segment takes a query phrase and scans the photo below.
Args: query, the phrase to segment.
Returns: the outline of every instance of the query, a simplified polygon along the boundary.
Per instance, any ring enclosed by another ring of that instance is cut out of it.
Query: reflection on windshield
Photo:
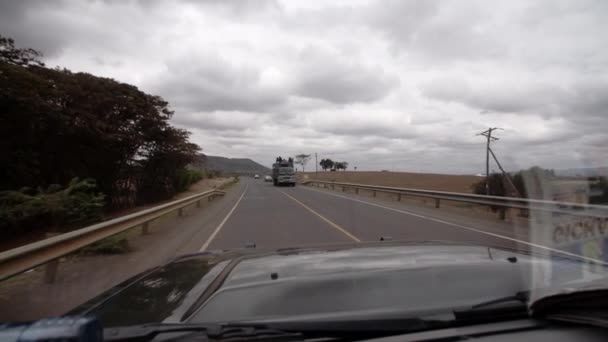
[[[559,200],[565,204],[556,206],[551,211],[545,210],[531,210],[527,212],[528,218],[522,228],[529,230],[529,242],[533,251],[542,255],[547,255],[557,260],[566,256],[581,260],[577,264],[578,273],[564,272],[562,263],[556,261],[550,264],[536,263],[533,272],[534,281],[533,288],[537,289],[552,288],[556,289],[565,288],[576,288],[598,279],[607,279],[608,273],[606,266],[608,262],[608,220],[606,209],[600,206],[586,205],[596,201],[597,193],[592,190],[597,182],[592,179],[586,180],[558,177],[552,172],[530,172],[523,174],[523,180],[526,187],[526,194],[530,198],[548,201]],[[532,301],[548,293],[541,291],[532,291],[531,296]]]
[[[608,279],[608,51],[608,7],[601,1],[472,1],[322,1],[262,0],[251,3],[235,1],[59,1],[51,7],[43,1],[1,1],[0,10],[0,254],[0,314],[0,321],[21,321],[61,315],[92,298],[123,297],[104,306],[114,325],[165,319],[180,321],[184,307],[215,295],[200,315],[225,308],[224,317],[301,314],[350,310],[438,309],[481,302],[532,289],[531,300],[547,294],[540,289],[579,288]],[[127,284],[123,282],[183,254],[216,254],[236,269],[225,273],[186,261]],[[359,251],[326,246],[354,244]],[[305,245],[316,252],[292,252]]]

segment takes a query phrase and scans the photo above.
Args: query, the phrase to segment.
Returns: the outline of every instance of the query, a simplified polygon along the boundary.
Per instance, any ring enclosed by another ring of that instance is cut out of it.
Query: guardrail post
[[[144,235],[148,234],[149,232],[149,222],[145,222],[144,224],[143,222],[141,234]]]
[[[440,200],[441,199],[437,198],[435,200],[435,208],[440,208]]]
[[[355,193],[358,194],[359,194],[359,188],[355,188]]]
[[[53,259],[44,264],[44,282],[48,284],[51,284],[55,282],[59,266],[59,259]],[[60,233],[52,232],[44,234],[46,238],[50,238],[55,236],[60,235]]]
[[[506,216],[506,209],[503,207],[499,209],[499,217],[501,220],[505,220]]]
[[[196,202],[196,207],[199,208],[201,207],[201,202],[202,201],[198,200]]]
[[[345,192],[346,187],[344,186],[342,186],[342,192]]]
[[[402,197],[402,195],[403,194],[399,193],[397,195],[397,201],[401,201]]]
[[[331,186],[333,191],[334,189],[335,191],[335,186],[333,183]]]
[[[59,265],[59,259],[55,259],[50,261],[45,265],[45,273],[44,277],[45,283],[50,284],[54,283],[56,279],[57,274]]]
[[[373,197],[376,197],[377,193],[376,194],[376,190],[373,190]]]
[[[183,216],[183,208],[179,208],[178,211],[178,216],[181,216],[179,217]]]

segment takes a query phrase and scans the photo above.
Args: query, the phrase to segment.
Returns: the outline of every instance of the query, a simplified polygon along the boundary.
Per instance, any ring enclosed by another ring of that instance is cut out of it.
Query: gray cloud
[[[246,130],[258,127],[266,122],[268,118],[264,115],[259,113],[228,111],[215,111],[217,112],[197,113],[178,113],[173,117],[172,121],[176,124],[189,129],[199,129],[214,132],[220,132],[224,136],[234,134],[243,135]]]
[[[38,1],[0,1],[0,34],[14,38],[20,47],[32,47],[42,52],[47,56],[57,55],[69,39],[69,35],[65,34],[69,29],[69,23],[59,21],[53,13],[54,9],[58,11],[66,5],[62,1],[50,2],[40,0]],[[37,14],[43,12],[48,15],[44,17]]]
[[[554,0],[494,2],[475,0],[460,2],[417,0],[306,2],[279,0],[231,1],[209,0],[141,1],[57,1],[0,1],[0,34],[15,37],[19,46],[36,48],[45,53],[47,63],[133,83],[147,92],[164,96],[176,111],[173,123],[193,131],[192,139],[211,154],[251,158],[268,163],[278,154],[312,153],[348,161],[360,168],[479,173],[484,167],[483,140],[474,135],[490,126],[504,127],[495,149],[508,169],[538,164],[550,167],[576,166],[605,160],[608,143],[606,124],[608,101],[608,50],[605,46],[608,6],[604,0],[558,1]]]
[[[608,113],[608,82],[595,79],[585,79],[573,82],[543,81],[545,82],[508,80],[504,82],[497,82],[493,80],[479,80],[475,82],[468,82],[462,79],[438,79],[431,82],[423,88],[423,95],[443,101],[457,102],[491,115],[493,112],[541,115],[546,117],[559,116],[570,118],[577,118],[583,116],[596,116],[605,117]]]
[[[368,13],[364,18],[368,24],[379,28],[393,40],[396,44],[405,45],[412,43],[415,39],[422,26],[428,22],[439,13],[441,2],[434,0],[419,0],[409,1],[389,0],[384,2],[382,6],[376,6],[372,5],[370,9],[365,9]]]
[[[184,56],[166,63],[166,70],[149,85],[150,90],[163,95],[168,99],[185,107],[196,111],[235,110],[259,112],[281,110],[291,95],[321,100],[337,104],[360,103],[374,102],[382,99],[393,89],[399,85],[398,77],[385,73],[382,68],[375,66],[367,66],[352,60],[345,62],[346,57],[339,54],[327,52],[317,48],[307,47],[297,55],[297,59],[280,70],[284,79],[273,85],[264,84],[264,67],[246,64],[238,65],[229,62],[220,56],[207,54]]]
[[[299,54],[300,66],[298,67],[295,93],[300,96],[323,99],[330,102],[339,104],[359,102],[374,102],[382,99],[394,88],[399,84],[398,78],[385,72],[380,66],[365,66],[356,62],[350,62],[346,56],[334,56],[322,50],[311,48],[307,48]]]
[[[233,110],[252,111],[264,111],[283,103],[287,95],[285,89],[274,89],[261,85],[261,70],[247,65],[234,65],[219,56],[207,55],[187,56],[168,62],[166,71],[154,81],[150,88],[154,92],[161,94],[171,101],[191,110],[198,111],[214,111],[218,110],[227,111]]]
[[[241,17],[257,16],[265,12],[274,12],[281,11],[281,6],[276,0],[252,0],[248,1],[232,0],[180,0],[183,2],[197,6],[201,6],[208,10],[215,10],[227,15],[235,15]]]
[[[505,28],[492,21],[496,14],[496,9],[491,6],[483,6],[479,1],[473,1],[453,3],[437,1],[413,0],[402,1],[391,0],[385,2],[383,6],[373,6],[364,20],[369,25],[380,30],[389,40],[394,48],[409,59],[425,60],[434,62],[464,60],[473,60],[499,57],[507,51],[506,42],[496,37]]]

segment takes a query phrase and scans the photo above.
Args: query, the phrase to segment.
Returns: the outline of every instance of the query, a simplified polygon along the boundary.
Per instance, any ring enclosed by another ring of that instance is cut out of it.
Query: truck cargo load
[[[286,185],[291,186],[295,186],[295,174],[293,164],[293,158],[283,159],[282,157],[278,157],[273,165],[272,170],[272,177],[274,186]]]

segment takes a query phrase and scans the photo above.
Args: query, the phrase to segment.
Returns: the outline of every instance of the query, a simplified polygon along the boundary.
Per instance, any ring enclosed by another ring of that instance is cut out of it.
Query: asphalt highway
[[[222,200],[230,203],[229,208],[214,228],[205,229],[208,236],[199,250],[228,249],[254,245],[258,248],[277,248],[306,246],[322,244],[351,243],[365,241],[377,241],[382,237],[397,240],[436,240],[481,243],[499,246],[526,248],[525,238],[516,235],[517,228],[512,225],[495,219],[480,219],[469,213],[455,213],[440,209],[410,205],[404,203],[300,185],[293,187],[274,187],[272,183],[241,176],[241,181],[231,191],[231,195]]]
[[[139,273],[169,261],[177,256],[208,250],[243,248],[254,244],[259,249],[273,249],[319,245],[378,241],[382,236],[394,240],[423,241],[436,240],[530,249],[527,227],[520,227],[500,220],[496,217],[465,209],[455,210],[415,204],[409,201],[400,202],[339,191],[327,190],[301,185],[294,187],[275,187],[271,183],[242,176],[240,182],[228,188],[225,195],[203,204],[202,208],[190,207],[179,217],[167,217],[151,224],[148,234],[131,234],[129,240],[130,252],[116,255],[86,255],[66,259],[60,264],[57,279],[51,284],[43,281],[44,270],[26,273],[0,285],[0,320],[28,320],[59,315]]]

